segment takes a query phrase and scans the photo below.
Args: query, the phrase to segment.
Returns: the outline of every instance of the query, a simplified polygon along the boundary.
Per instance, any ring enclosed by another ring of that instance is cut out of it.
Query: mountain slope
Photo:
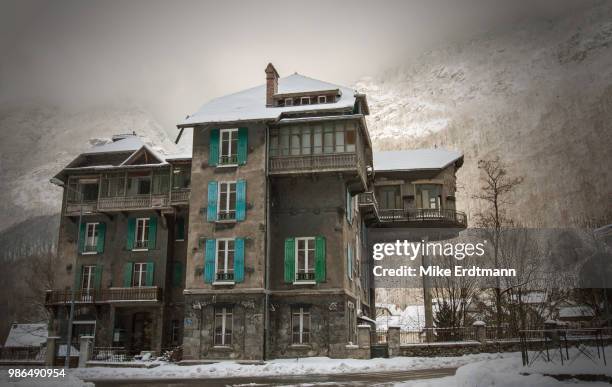
[[[513,199],[513,215],[525,224],[551,226],[574,224],[586,218],[610,217],[612,192],[612,87],[612,3],[606,2],[560,20],[523,23],[508,33],[494,34],[425,53],[410,63],[390,70],[381,75],[360,80],[355,87],[368,95],[372,114],[367,120],[376,149],[399,149],[403,147],[447,147],[462,150],[465,154],[465,163],[459,174],[458,204],[473,215],[480,205],[471,198],[479,186],[477,160],[499,155],[509,167],[511,173],[524,176],[525,180]]]

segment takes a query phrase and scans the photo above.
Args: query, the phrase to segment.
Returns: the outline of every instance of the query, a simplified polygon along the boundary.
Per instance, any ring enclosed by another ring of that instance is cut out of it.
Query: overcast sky
[[[509,29],[520,20],[527,18],[551,19],[582,5],[584,0],[524,0],[320,1],[311,0],[291,1],[41,1],[0,1],[0,103],[30,100],[39,100],[72,108],[128,100],[144,106],[165,126],[171,126],[211,98],[263,83],[265,64],[272,61],[282,76],[297,72],[331,82],[349,85],[359,78],[403,63],[423,50],[457,39],[464,39],[496,29]]]

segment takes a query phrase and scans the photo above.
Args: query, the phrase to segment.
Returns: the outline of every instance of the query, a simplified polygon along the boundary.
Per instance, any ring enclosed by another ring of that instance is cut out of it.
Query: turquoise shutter
[[[82,276],[82,265],[78,264],[77,266],[76,264],[75,272],[74,285],[73,285],[75,290],[81,290]]]
[[[96,291],[100,291],[101,286],[101,282],[103,270],[103,265],[101,264],[97,264],[95,268],[94,283],[94,288]]]
[[[97,239],[96,252],[100,254],[104,252],[105,238],[105,229],[106,231],[105,223],[99,223],[98,226],[98,235]]]
[[[128,220],[127,241],[127,248],[128,250],[132,250],[134,248],[135,236],[136,223],[136,219],[132,217],[131,216]]]
[[[218,185],[216,181],[212,181],[208,183],[208,193],[207,216],[207,221],[212,222],[217,220],[217,193]]]
[[[349,244],[348,246],[347,244],[347,275],[349,279],[352,279],[352,251]]]
[[[149,261],[148,263],[147,261],[146,281],[146,286],[153,286],[154,284],[154,268],[155,266],[153,261]]]
[[[211,283],[214,281],[215,271],[215,265],[216,243],[216,239],[207,239],[206,242],[205,254],[204,273],[204,283]]]
[[[157,218],[155,217],[150,217],[149,220],[149,226],[148,245],[148,249],[155,249],[156,245],[157,223]]]
[[[246,217],[246,180],[238,180],[236,183],[236,221],[244,221]]]
[[[182,283],[183,275],[183,266],[182,262],[174,262],[173,267],[173,287],[177,287],[175,288],[181,287]]]
[[[176,224],[177,227],[175,239],[178,240],[184,240],[185,238],[185,219],[183,218],[178,218]]]
[[[245,242],[244,238],[236,238],[235,241],[234,268],[234,282],[244,282],[244,277],[245,267],[244,269],[245,261]]]
[[[238,128],[238,144],[237,153],[238,165],[242,165],[246,164],[247,159],[248,141],[248,132],[247,128]]]
[[[295,279],[295,238],[286,238],[285,241],[284,271],[284,279],[286,283],[293,283]]]
[[[211,129],[210,133],[209,152],[209,163],[208,161],[209,166],[217,166],[219,161],[219,129]]]
[[[123,287],[131,287],[132,285],[132,280],[133,264],[132,262],[128,262],[124,264],[123,279]]]
[[[79,237],[79,244],[78,249],[80,253],[83,253],[84,251],[85,242],[86,232],[86,223],[82,223],[80,224]]]
[[[315,239],[315,278],[316,282],[325,282],[326,278],[326,242],[324,237],[318,236]]]

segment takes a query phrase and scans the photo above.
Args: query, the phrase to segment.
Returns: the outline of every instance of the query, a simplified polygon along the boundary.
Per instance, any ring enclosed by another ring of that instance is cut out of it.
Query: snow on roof
[[[402,171],[419,170],[442,169],[462,158],[463,154],[457,151],[442,149],[416,149],[412,150],[388,151],[376,151],[373,155],[374,171]]]
[[[46,342],[48,335],[47,324],[12,324],[9,334],[5,342],[5,347],[15,347],[38,346]]]
[[[522,303],[529,304],[537,304],[544,303],[546,300],[546,294],[542,292],[528,292],[530,293],[523,294],[520,299]],[[512,301],[514,301],[518,302],[519,298],[518,295],[512,295],[511,297]]]
[[[126,137],[123,139],[119,140],[105,144],[96,146],[84,152],[83,154],[96,154],[100,153],[121,152],[126,152],[139,150],[145,144],[140,137],[131,135]]]
[[[577,306],[563,307],[559,309],[559,318],[566,318],[587,317],[594,317],[594,312],[592,308],[583,304],[582,306]]]
[[[179,126],[186,127],[203,123],[230,122],[249,120],[277,119],[283,112],[298,112],[314,110],[332,110],[344,108],[353,108],[355,101],[355,90],[310,78],[296,73],[278,80],[278,94],[303,92],[326,91],[340,89],[341,96],[333,103],[304,105],[285,107],[266,107],[266,85],[264,84],[232,94],[216,98],[203,105],[198,111],[185,119]]]
[[[399,326],[401,330],[407,331],[410,330],[422,330],[425,326],[425,313],[423,305],[409,305],[403,310],[394,306],[393,304],[377,304],[377,307],[386,307],[391,310],[392,314],[391,316],[377,316],[376,321],[377,329],[386,329],[390,326]]]

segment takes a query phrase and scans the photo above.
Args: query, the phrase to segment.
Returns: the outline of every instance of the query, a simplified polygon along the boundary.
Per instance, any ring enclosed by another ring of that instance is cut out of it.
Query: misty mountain
[[[458,175],[458,206],[473,216],[479,204],[471,198],[479,186],[478,159],[500,156],[507,165],[511,174],[524,176],[525,181],[513,197],[512,215],[526,225],[555,227],[580,223],[587,219],[610,220],[612,209],[612,70],[612,2],[601,2],[599,6],[559,19],[519,24],[510,31],[496,33],[429,51],[409,62],[378,75],[361,79],[354,87],[367,94],[372,114],[367,120],[375,148],[392,149],[423,147],[446,147],[461,150],[465,155],[465,163]]]

